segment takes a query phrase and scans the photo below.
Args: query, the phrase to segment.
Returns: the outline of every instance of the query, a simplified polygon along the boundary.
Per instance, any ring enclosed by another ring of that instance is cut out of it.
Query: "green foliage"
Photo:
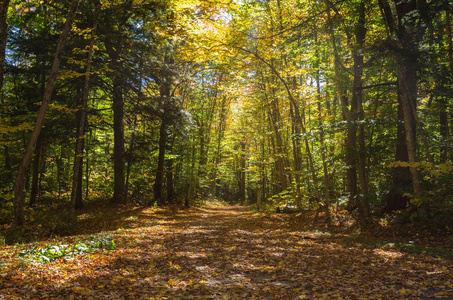
[[[438,248],[429,247],[425,247],[418,245],[412,241],[410,241],[407,243],[397,243],[377,240],[373,239],[356,237],[349,237],[350,240],[363,242],[370,245],[382,247],[388,249],[394,249],[405,252],[411,253],[426,254],[437,257],[441,257],[449,259],[453,257],[453,252],[444,249]]]
[[[44,263],[51,262],[60,258],[65,258],[82,254],[90,253],[101,250],[105,251],[114,250],[116,247],[115,243],[112,237],[107,235],[103,235],[99,236],[92,236],[89,240],[83,241],[76,239],[76,243],[72,245],[65,244],[55,245],[50,244],[43,247],[39,247],[36,245],[30,248],[23,249],[17,254],[21,257],[31,259],[38,260]]]
[[[387,55],[396,47],[387,36],[387,26],[378,5],[367,5],[363,22],[368,31],[360,50],[353,34],[362,22],[359,12],[362,1],[335,3],[290,1],[230,1],[216,6],[207,1],[157,1],[101,1],[90,78],[87,132],[82,133],[85,145],[82,189],[87,198],[109,198],[113,195],[115,172],[113,165],[115,135],[113,131],[112,82],[121,73],[121,95],[124,102],[124,161],[128,189],[126,197],[142,204],[153,195],[160,135],[159,128],[163,119],[169,121],[165,163],[172,162],[172,169],[164,167],[164,190],[170,182],[165,180],[172,175],[177,197],[186,196],[190,186],[191,201],[196,201],[197,195],[223,199],[235,204],[239,199],[239,181],[245,177],[248,202],[255,203],[258,188],[263,193],[262,206],[273,210],[276,206],[295,205],[317,208],[316,202],[346,205],[349,201],[345,142],[349,128],[357,129],[354,150],[347,150],[356,159],[357,177],[359,168],[363,163],[364,183],[358,179],[358,199],[376,213],[382,208],[389,190],[411,194],[411,183],[395,184],[392,177],[396,167],[417,167],[424,192],[421,199],[411,199],[411,209],[424,210],[428,218],[446,226],[450,223],[446,213],[453,205],[453,174],[451,163],[442,161],[451,153],[451,139],[442,126],[451,123],[440,116],[451,104],[451,70],[444,8],[437,7],[425,35],[420,37],[420,50],[417,112],[427,143],[419,154],[422,161],[433,155],[434,164],[393,162],[398,143],[397,128],[401,121],[397,113],[397,62],[394,55]],[[59,33],[67,12],[64,2],[12,1],[8,21],[10,26],[0,120],[0,223],[10,223],[12,216],[12,186],[30,130],[33,126]],[[50,198],[49,206],[70,198],[75,143],[89,38],[93,29],[94,9],[92,1],[82,2],[67,45],[53,99],[40,140],[40,155],[35,155],[37,174],[30,170],[27,176],[27,194],[31,189],[31,183],[39,181],[37,199]],[[364,58],[362,88],[354,91],[354,56],[357,52]],[[360,91],[361,100],[358,119],[348,121],[345,114],[351,109],[352,95]],[[63,218],[53,221],[54,227],[41,229],[50,232],[68,233],[75,230]],[[27,219],[33,222],[38,216],[52,214],[41,206],[26,213]],[[161,96],[161,89],[167,83],[172,96]],[[20,240],[36,233],[13,233]],[[423,218],[416,213],[409,221]],[[246,142],[244,149],[237,145]]]
[[[424,193],[420,199],[412,197],[410,201],[412,206],[420,209],[410,212],[410,222],[433,222],[443,227],[452,226],[453,220],[451,213],[453,209],[453,167],[452,163],[448,161],[437,165],[429,162],[419,162],[411,163],[398,161],[390,164],[390,167],[412,167],[422,174],[423,178],[422,182],[424,186]]]

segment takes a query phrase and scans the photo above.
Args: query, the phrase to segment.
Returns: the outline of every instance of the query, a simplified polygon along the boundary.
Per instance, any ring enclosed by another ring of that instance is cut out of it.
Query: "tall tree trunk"
[[[191,161],[190,176],[189,182],[187,186],[187,191],[185,199],[185,206],[188,207],[190,206],[190,201],[192,193],[194,177],[195,163],[196,156],[195,141],[195,137],[192,141]]]
[[[35,146],[34,157],[32,175],[32,182],[29,205],[32,206],[36,204],[36,200],[38,196],[39,190],[39,170],[41,154],[41,144],[42,146],[41,139],[43,138],[39,138],[36,147]]]
[[[316,79],[317,102],[318,114],[318,124],[320,132],[319,137],[320,135],[320,147],[321,157],[323,169],[324,183],[323,181],[324,187],[324,199],[325,197],[324,203],[328,206],[330,206],[330,199],[331,197],[330,192],[331,186],[327,163],[326,160],[326,154],[327,150],[325,145],[324,132],[322,118],[322,102],[323,100],[321,96],[321,88],[320,61],[321,61],[318,47],[316,50],[316,68],[317,70],[315,79]],[[315,32],[315,41],[316,45],[319,45],[318,36]]]
[[[404,122],[405,138],[408,155],[408,160],[412,165],[409,169],[411,174],[413,193],[416,198],[420,198],[421,194],[421,187],[416,168],[412,166],[416,161],[416,131],[415,131],[417,108],[417,74],[419,54],[419,47],[420,41],[426,29],[426,23],[429,22],[428,18],[429,2],[422,0],[409,0],[405,1],[393,0],[395,9],[392,10],[388,2],[383,0],[379,0],[379,4],[390,33],[396,38],[394,47],[398,49],[394,53],[397,65],[398,77],[398,89]],[[419,14],[413,14],[415,10]]]
[[[89,84],[91,66],[97,26],[97,21],[99,9],[99,1],[96,1],[95,14],[94,12],[93,28],[91,32],[91,37],[89,47],[87,66],[86,66],[84,82],[81,99],[81,108],[79,118],[79,125],[77,129],[77,135],[76,146],[73,170],[73,179],[71,197],[70,216],[71,220],[75,220],[75,209],[80,209],[83,207],[82,196],[83,153],[85,137],[85,128],[87,119]]]
[[[347,190],[349,197],[348,208],[353,209],[357,207],[357,196],[358,192],[357,183],[357,149],[356,145],[357,137],[357,123],[358,117],[357,106],[357,96],[354,89],[351,99],[350,107],[349,109],[346,101],[343,101],[342,105],[347,112],[347,116],[346,120],[347,124],[347,129],[345,143],[345,162],[347,170],[346,172],[347,184]],[[354,76],[354,83],[357,77]],[[354,69],[356,70],[356,65]]]
[[[211,177],[212,183],[211,181],[212,187],[211,185],[212,194],[219,198],[220,192],[219,186],[220,180],[217,176],[217,169],[221,162],[222,158],[222,149],[221,144],[224,134],[226,123],[226,108],[227,102],[226,97],[222,98],[221,106],[219,114],[217,129],[217,137],[216,144],[215,157],[214,161],[215,161],[213,170],[211,172]]]
[[[364,58],[364,44],[366,36],[365,17],[366,0],[362,0],[358,5],[358,21],[355,25],[355,43],[353,47],[354,74],[353,85],[353,91],[351,105],[351,109],[357,110],[354,114],[355,122],[364,120],[364,115],[362,103],[362,88],[363,84],[362,82]],[[364,123],[360,122],[358,129],[358,138],[359,136],[358,144],[359,148],[358,157],[358,164],[359,168],[358,171],[360,186],[360,190],[361,194],[366,194],[368,190],[366,176],[365,142],[364,129]],[[357,206],[361,216],[368,216],[368,206],[357,196],[355,200],[354,206]],[[357,145],[354,145],[354,146],[357,151]]]
[[[238,178],[239,196],[241,204],[244,205],[246,200],[246,181],[245,168],[246,162],[245,151],[246,145],[245,141],[241,141],[240,144],[240,153],[241,151],[240,160],[238,174]]]
[[[135,146],[136,131],[137,123],[137,115],[134,116],[132,135],[131,133],[131,141],[129,147],[127,151],[126,158],[127,165],[126,169],[125,190],[125,194],[127,195],[129,190],[130,174],[133,163],[133,158]]]
[[[385,198],[385,206],[383,211],[388,213],[393,211],[405,209],[407,206],[409,199],[406,195],[404,188],[411,185],[411,176],[409,168],[400,166],[395,168],[392,181],[392,186],[389,193]],[[398,91],[398,104],[397,113],[398,119],[397,130],[395,160],[396,161],[408,162],[408,154],[406,140],[406,132],[404,124],[404,118],[401,100],[401,98]]]
[[[89,191],[90,185],[89,187],[90,181],[90,175],[89,160],[88,151],[89,149],[87,145],[85,145],[85,152],[86,156],[85,165],[85,178],[86,182],[85,197],[86,201],[89,197]],[[89,138],[91,141],[92,135],[92,130],[89,130]]]
[[[159,143],[158,162],[157,166],[155,182],[154,187],[154,201],[159,205],[164,205],[163,192],[163,177],[164,173],[165,153],[168,134],[167,131],[167,123],[166,118],[162,118],[160,129]]]
[[[447,109],[448,105],[448,101],[444,96],[440,100],[440,113],[439,117],[440,129],[441,142],[440,151],[440,158],[441,162],[446,162],[448,159],[448,155],[450,148],[449,146],[450,134],[448,118],[448,111]],[[446,13],[446,26],[447,32],[448,54],[448,60],[450,72],[453,73],[453,42],[451,20],[451,5],[447,2]]]
[[[416,146],[415,117],[412,107],[416,107],[416,93],[417,89],[416,70],[417,62],[407,57],[398,57],[397,60],[398,64],[399,88],[401,95],[401,101],[404,119],[404,124],[406,135],[406,143],[408,154],[408,159],[410,163],[414,163],[417,161],[416,156]],[[421,189],[417,171],[415,167],[411,166],[409,168],[411,174],[414,193],[415,198],[419,198],[421,195]]]
[[[24,219],[23,204],[24,206],[24,194],[25,176],[28,168],[39,136],[44,122],[46,112],[50,102],[61,61],[61,59],[66,41],[70,31],[72,22],[75,16],[79,2],[79,0],[72,0],[70,10],[62,31],[60,35],[51,70],[38,114],[33,131],[28,142],[25,153],[17,173],[14,188],[14,222],[17,227],[23,225]]]
[[[292,133],[294,136],[292,140],[293,146],[294,173],[296,186],[296,190],[295,201],[298,208],[302,208],[301,195],[301,166],[302,160],[301,162],[300,141],[300,130],[295,119],[293,106],[290,102],[290,111],[292,122]]]
[[[166,170],[167,169],[166,175],[166,179],[167,183],[166,182],[167,196],[167,203],[172,204],[173,204],[175,199],[174,184],[174,160],[175,159],[171,158],[167,160]],[[173,135],[172,140],[169,144],[168,149],[167,149],[169,153],[171,153],[173,149],[174,141],[174,137]]]
[[[112,89],[112,99],[114,142],[113,154],[114,172],[114,192],[113,197],[111,200],[112,203],[123,203],[125,200],[125,178],[124,170],[125,166],[124,157],[125,152],[124,143],[124,126],[123,122],[124,116],[124,101],[123,97],[124,89],[124,83],[122,71],[123,67],[120,56],[113,41],[112,41],[108,35],[104,41],[105,47],[114,67],[115,72],[112,81],[113,88]]]
[[[3,86],[4,74],[5,52],[6,48],[8,27],[7,20],[7,14],[10,0],[0,0],[0,100],[3,105]],[[10,157],[8,145],[5,145],[3,150],[4,152],[5,165],[5,169],[9,171],[11,169],[10,162]],[[3,137],[6,141],[6,134],[3,134]]]
[[[281,134],[281,130],[279,125],[280,115],[279,109],[275,106],[273,106],[271,114],[273,128],[274,128],[275,137],[276,145],[276,152],[277,156],[276,161],[276,170],[278,175],[279,181],[279,192],[285,191],[287,188],[287,184],[285,168],[285,159],[286,155]],[[271,102],[275,104],[275,99]]]
[[[123,203],[124,201],[125,184],[124,177],[124,169],[125,165],[124,160],[124,128],[123,123],[124,113],[123,108],[124,104],[123,95],[123,81],[120,74],[115,74],[113,81],[113,112],[114,118],[113,122],[114,136],[114,152],[113,156],[114,160],[114,193],[112,201],[114,203]]]
[[[7,37],[8,28],[7,19],[8,8],[9,6],[10,0],[1,0],[0,3],[0,92],[2,91],[4,74],[5,51],[6,47]]]
[[[342,110],[342,114],[343,118],[347,123],[345,143],[345,150],[346,178],[346,190],[349,195],[348,208],[349,210],[356,208],[356,200],[358,192],[357,185],[357,176],[356,157],[357,153],[356,148],[357,128],[357,124],[358,115],[357,111],[358,107],[357,102],[357,91],[354,89],[350,104],[348,103],[347,92],[345,87],[346,85],[342,77],[340,69],[341,64],[338,52],[336,38],[332,24],[329,29],[334,53],[334,62],[335,78]],[[355,58],[354,65],[354,84],[358,83],[359,70],[357,69],[358,57]],[[330,8],[327,12],[327,17],[330,24],[331,22]],[[327,0],[329,7],[333,7],[330,1]]]
[[[287,186],[287,181],[285,171],[285,166],[286,150],[283,142],[281,126],[281,117],[279,104],[275,89],[277,78],[276,73],[277,71],[272,63],[264,62],[274,71],[270,78],[266,78],[262,73],[263,81],[267,83],[268,88],[264,82],[263,91],[267,104],[267,117],[269,125],[274,132],[275,140],[272,140],[272,147],[275,159],[275,166],[274,171],[276,178],[274,185],[274,193],[280,193],[286,190]],[[266,91],[270,87],[270,94]]]

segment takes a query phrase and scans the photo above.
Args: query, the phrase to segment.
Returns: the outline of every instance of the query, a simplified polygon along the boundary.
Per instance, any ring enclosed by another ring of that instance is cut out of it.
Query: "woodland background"
[[[2,0],[0,10],[1,93],[0,98],[0,225],[4,233],[14,225],[33,223],[34,216],[49,214],[48,207],[57,207],[61,225],[77,218],[77,210],[90,201],[108,199],[113,203],[134,203],[141,205],[193,204],[205,197],[224,199],[230,203],[255,204],[259,210],[273,210],[278,206],[294,206],[297,210],[344,208],[357,220],[364,221],[387,214],[396,215],[400,222],[422,223],[449,231],[453,225],[452,105],[453,73],[452,1],[444,0],[352,0],[305,0],[220,1],[188,0],[181,1],[117,0],[68,1],[60,0]]]

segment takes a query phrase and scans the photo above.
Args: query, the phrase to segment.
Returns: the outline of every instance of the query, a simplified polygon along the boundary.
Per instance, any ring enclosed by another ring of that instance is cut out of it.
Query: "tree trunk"
[[[112,81],[113,81],[113,86],[112,97],[113,103],[112,107],[113,113],[114,147],[113,151],[114,169],[114,192],[113,197],[111,200],[112,203],[123,203],[125,199],[125,186],[124,167],[125,169],[124,156],[125,152],[124,147],[124,128],[123,124],[124,112],[124,102],[123,95],[124,83],[123,76],[121,71],[123,68],[120,55],[112,41],[108,35],[104,42],[106,49],[115,71]]]
[[[97,2],[94,15],[93,26],[89,47],[88,57],[81,100],[81,108],[79,118],[79,125],[77,129],[77,137],[73,171],[73,180],[71,196],[70,216],[71,220],[75,220],[75,209],[80,209],[83,207],[82,194],[83,153],[85,137],[85,128],[87,119],[89,84],[91,66],[97,26],[97,21],[99,6]]]
[[[341,63],[337,48],[337,43],[333,27],[330,26],[329,31],[333,47],[334,55],[334,64],[335,78],[341,105],[343,118],[347,123],[345,143],[345,151],[346,179],[346,190],[349,196],[348,209],[351,210],[356,207],[357,195],[358,191],[357,186],[357,176],[356,159],[357,151],[356,147],[357,129],[357,124],[358,115],[357,111],[358,107],[357,102],[357,92],[359,91],[354,89],[350,105],[349,104],[345,87],[346,85],[342,77],[340,70]],[[357,64],[359,61],[357,55],[355,55],[354,66],[354,84],[358,84],[361,79],[359,71]],[[330,10],[328,10],[327,16],[330,23],[331,21]],[[333,5],[327,0],[329,7]]]
[[[292,119],[292,134],[296,136],[292,138],[293,147],[293,151],[294,171],[294,175],[296,186],[296,190],[295,201],[298,208],[302,208],[301,197],[301,166],[302,160],[301,162],[300,141],[300,130],[295,119],[293,108],[293,106],[290,102],[290,112]]]
[[[395,168],[393,178],[392,186],[389,193],[385,199],[385,206],[383,211],[388,213],[393,211],[405,209],[407,206],[409,199],[406,195],[405,187],[411,186],[411,176],[409,168],[400,166]],[[404,116],[401,102],[401,98],[398,91],[398,104],[397,113],[398,119],[396,145],[395,161],[408,162],[408,154],[406,142],[406,132],[404,124]]]
[[[133,124],[133,128],[131,136],[129,148],[126,153],[126,161],[127,165],[126,169],[125,190],[125,194],[128,195],[129,190],[130,174],[133,163],[133,156],[135,145],[136,132],[137,122],[137,115],[135,115],[134,118]]]
[[[156,177],[154,187],[154,200],[159,206],[164,204],[162,192],[163,192],[163,178],[164,172],[165,154],[167,138],[168,135],[167,130],[167,122],[165,118],[162,118],[160,129],[159,143],[158,162],[156,173]]]
[[[448,111],[447,109],[448,105],[448,101],[444,96],[440,101],[440,117],[439,115],[440,123],[440,134],[441,138],[440,155],[440,161],[443,163],[449,159],[448,154],[450,149],[449,144],[450,135],[448,123]],[[453,73],[453,42],[451,20],[451,8],[450,4],[447,4],[446,11],[446,27],[447,31],[448,53],[448,59],[450,72]]]
[[[429,4],[424,1],[409,0],[404,2],[393,0],[395,4],[399,28],[397,32],[398,41],[402,49],[395,53],[398,71],[399,86],[398,86],[401,96],[401,102],[403,110],[405,131],[406,131],[406,142],[408,153],[408,158],[410,163],[416,163],[416,139],[415,126],[417,110],[417,75],[419,52],[419,44],[424,32],[424,27],[416,23],[424,23],[428,17],[427,13]],[[410,170],[412,177],[412,181],[414,196],[419,199],[421,196],[421,187],[416,168],[411,165]],[[412,14],[416,10],[420,11],[419,15]]]
[[[406,143],[408,154],[408,159],[410,163],[416,163],[416,144],[415,121],[414,113],[412,107],[416,107],[416,93],[417,89],[416,70],[417,62],[414,60],[407,57],[398,57],[397,60],[398,65],[399,87],[401,95],[401,101],[404,119],[404,124],[406,135]],[[411,174],[414,193],[415,198],[420,198],[421,194],[421,189],[417,171],[415,167],[411,166],[409,168]]]
[[[167,196],[167,203],[172,204],[174,204],[175,193],[174,190],[174,159],[170,158],[167,162],[166,167],[167,170],[166,174],[166,178],[167,184],[166,182]],[[168,152],[171,153],[173,149],[174,142],[174,138],[173,136],[171,143],[169,143]]]
[[[36,147],[35,146],[33,165],[32,178],[32,182],[29,205],[32,206],[36,204],[36,200],[38,196],[39,190],[39,170],[41,154],[41,138],[39,138]]]
[[[321,90],[320,60],[321,62],[319,51],[320,50],[316,49],[316,70],[317,68],[316,77],[317,104],[318,112],[318,124],[320,132],[320,146],[321,158],[323,167],[324,185],[324,198],[325,198],[324,202],[329,208],[330,204],[330,197],[331,199],[330,190],[331,185],[326,158],[326,149],[324,136],[324,132],[322,118],[322,102],[323,100],[321,96]],[[315,34],[315,42],[318,46],[318,36],[319,35]]]
[[[187,191],[185,199],[185,206],[188,207],[190,206],[190,202],[192,191],[193,183],[194,179],[195,161],[196,152],[195,149],[195,141],[193,138],[192,143],[191,160],[190,177],[189,182],[187,187]]]
[[[226,97],[223,97],[220,111],[218,120],[217,133],[216,148],[215,153],[215,157],[214,161],[215,161],[213,170],[210,172],[212,173],[211,177],[212,183],[211,181],[212,187],[211,185],[212,194],[219,198],[220,194],[219,185],[220,181],[217,177],[217,170],[222,160],[222,149],[221,144],[224,134],[226,123],[226,106],[227,104]]]
[[[8,9],[10,0],[1,0],[0,5],[0,92],[2,91],[4,74],[5,51],[6,48],[7,36],[8,29],[7,18]]]
[[[76,197],[74,206],[76,210],[78,210],[82,209],[84,205],[83,204],[83,163],[80,163],[78,169],[79,167],[78,175],[77,173],[78,179],[78,183],[76,191]],[[83,148],[85,143],[83,140],[82,147]]]
[[[287,183],[285,171],[285,165],[284,160],[286,155],[281,134],[280,121],[281,118],[277,100],[273,99],[271,102],[270,120],[275,133],[276,145],[276,149],[275,149],[277,157],[276,160],[276,171],[278,175],[279,181],[279,192],[285,191],[287,187]]]
[[[175,197],[174,186],[174,175],[173,171],[174,165],[173,159],[169,159],[167,162],[167,170],[166,177],[167,199],[167,203],[172,204],[174,204]]]
[[[123,81],[120,74],[115,74],[113,81],[113,112],[114,118],[113,122],[114,136],[114,152],[113,156],[114,160],[114,193],[112,201],[114,203],[124,203],[124,190],[125,184],[124,179],[124,166],[125,168],[124,159],[124,136],[123,119],[124,113],[123,108],[124,104],[123,95]]]
[[[245,168],[246,162],[245,151],[246,145],[245,141],[241,141],[240,144],[241,151],[238,175],[238,181],[240,204],[244,205],[246,200],[246,183]]]
[[[351,109],[353,109],[352,105],[354,104],[356,123],[358,120],[363,121],[364,117],[362,102],[362,81],[364,57],[364,44],[366,36],[365,15],[366,0],[362,0],[358,5],[358,15],[359,17],[358,21],[355,25],[355,44],[353,48],[354,71],[353,90],[351,105]],[[366,176],[365,141],[364,130],[365,130],[363,122],[360,122],[358,129],[359,138],[358,143],[359,149],[358,158],[358,164],[359,168],[358,171],[360,186],[360,191],[362,195],[366,194],[368,190]],[[362,201],[363,199],[356,197],[354,205],[358,207],[358,210],[361,216],[368,216],[368,205]],[[356,151],[357,149],[357,145],[355,145]]]
[[[70,31],[72,22],[75,16],[79,2],[79,0],[72,0],[70,10],[59,39],[54,58],[51,70],[38,114],[33,131],[28,142],[25,153],[17,173],[14,188],[14,222],[16,226],[21,226],[24,222],[24,214],[23,210],[24,200],[24,194],[25,176],[28,168],[39,136],[44,122],[46,112],[50,102],[61,61],[61,59],[66,41]]]

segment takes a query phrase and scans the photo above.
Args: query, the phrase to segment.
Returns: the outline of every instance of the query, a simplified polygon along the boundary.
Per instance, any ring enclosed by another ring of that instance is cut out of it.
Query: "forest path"
[[[116,250],[78,256],[72,260],[60,259],[48,264],[31,264],[8,275],[1,282],[0,299],[18,296],[27,299],[37,298],[68,299],[334,299],[338,298],[361,299],[404,299],[437,298],[452,299],[453,271],[452,260],[413,253],[406,253],[355,242],[340,236],[334,236],[317,231],[296,231],[286,220],[289,216],[282,214],[253,214],[248,207],[234,206],[192,208],[176,212],[169,209],[136,209],[124,219],[124,227],[104,233],[113,236],[117,244]]]

